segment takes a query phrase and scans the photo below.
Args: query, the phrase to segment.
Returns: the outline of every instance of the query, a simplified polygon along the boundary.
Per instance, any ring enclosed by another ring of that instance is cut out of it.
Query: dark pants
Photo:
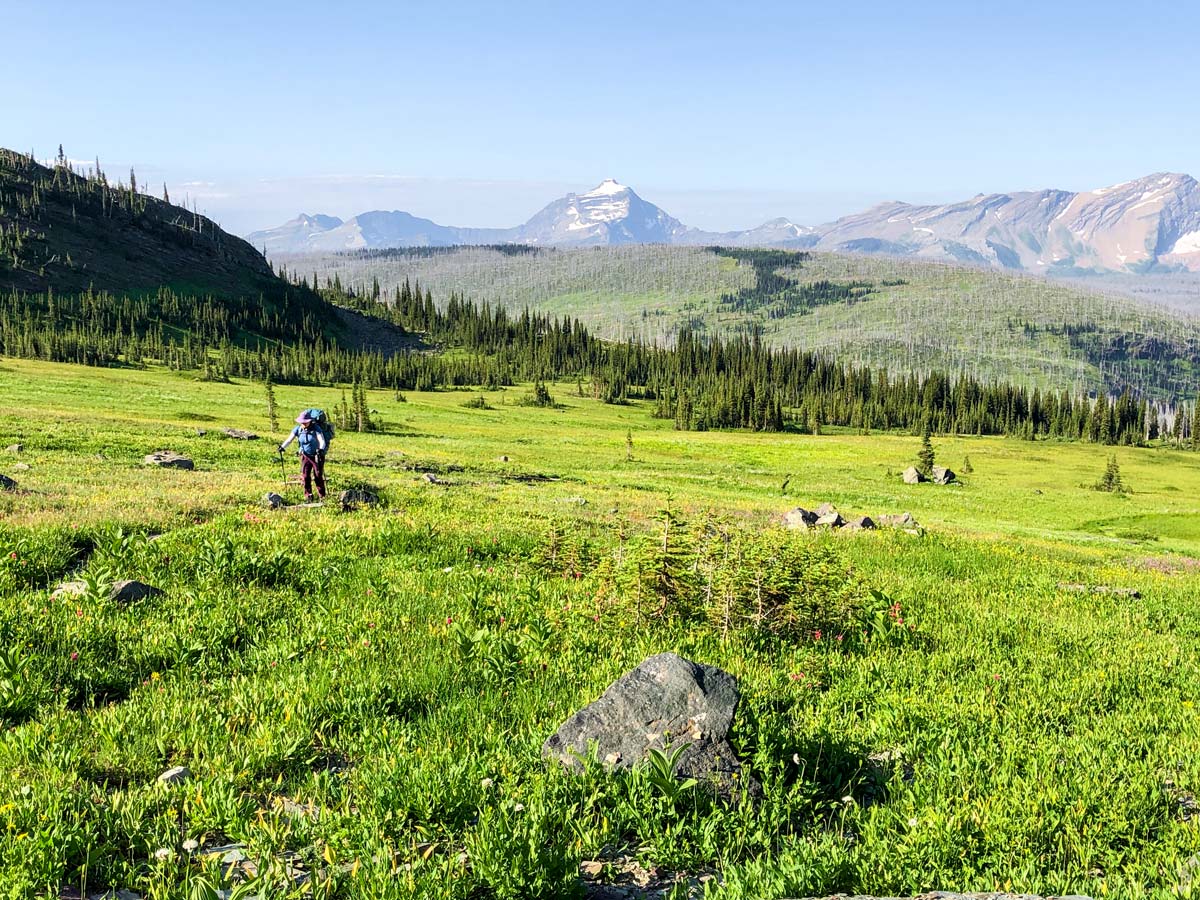
[[[326,495],[326,486],[324,474],[324,455],[319,453],[314,457],[301,453],[301,473],[303,480],[306,499],[310,499],[312,494],[312,487],[314,480],[320,498],[324,499]]]

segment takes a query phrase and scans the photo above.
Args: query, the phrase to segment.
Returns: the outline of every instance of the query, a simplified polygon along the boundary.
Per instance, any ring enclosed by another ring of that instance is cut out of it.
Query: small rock
[[[202,437],[206,436],[207,432],[205,429],[195,429],[195,433],[197,437]]]
[[[820,527],[841,528],[845,523],[843,517],[835,510],[817,517],[814,524],[815,527]]]
[[[509,462],[509,457],[506,455],[501,455],[497,461],[500,462],[505,463]]]
[[[839,511],[836,506],[828,502],[823,502],[815,511],[816,515],[819,518],[840,512]]]
[[[925,482],[928,480],[925,475],[915,468],[910,466],[902,474],[903,481],[907,484],[916,484]]]
[[[431,484],[436,484],[440,483],[440,482],[435,473],[427,472],[423,476],[426,481]]]
[[[176,766],[165,771],[158,776],[157,781],[162,784],[171,785],[181,784],[188,780],[191,776],[190,770],[185,766]]]
[[[191,459],[172,451],[160,451],[147,455],[144,459],[144,464],[167,468],[176,468],[186,470],[194,470],[194,463]]]
[[[249,441],[260,440],[259,436],[255,433],[239,429],[231,428],[225,428],[222,433],[230,438],[238,440]]]
[[[339,495],[339,502],[343,510],[351,510],[361,506],[374,506],[379,504],[380,500],[379,495],[364,489],[349,489],[342,491]]]
[[[7,491],[12,491],[18,488],[18,483],[10,477],[0,474],[0,490]]]
[[[19,471],[29,471],[31,467],[25,463],[16,463],[13,467],[14,470]]]
[[[263,501],[264,505],[271,509],[278,509],[284,507],[286,503],[285,499],[280,495],[274,492],[267,492],[264,496]]]
[[[19,443],[15,443],[10,445],[6,448],[6,452],[12,454],[18,454],[22,453],[24,449],[23,444]]]
[[[112,583],[109,598],[110,600],[122,603],[129,603],[152,597],[160,596],[164,594],[162,590],[147,584],[134,580],[118,580]],[[81,581],[72,581],[61,584],[51,595],[53,599],[60,599],[67,596],[80,596],[87,592],[87,585]]]
[[[848,519],[843,527],[846,530],[874,530],[876,527],[875,521],[868,516],[861,516]]]
[[[805,530],[815,525],[817,518],[817,514],[802,507],[797,507],[784,514],[783,521],[785,526],[789,528],[796,529]]]
[[[1117,587],[1106,585],[1091,585],[1061,582],[1057,585],[1061,589],[1073,592],[1122,597],[1133,599],[1141,599],[1141,594],[1138,589]]]
[[[909,512],[904,512],[899,514],[883,514],[877,517],[876,521],[878,525],[888,527],[909,528],[916,527],[917,523],[913,517]]]

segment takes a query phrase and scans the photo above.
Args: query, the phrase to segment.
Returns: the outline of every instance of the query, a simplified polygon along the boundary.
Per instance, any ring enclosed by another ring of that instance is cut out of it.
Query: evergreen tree
[[[268,375],[265,382],[265,387],[267,410],[267,414],[271,430],[275,433],[279,431],[279,424],[277,406],[273,383]]]
[[[923,425],[921,446],[918,456],[918,462],[916,468],[927,478],[931,478],[935,460],[935,454],[931,442],[930,422],[927,416]]]

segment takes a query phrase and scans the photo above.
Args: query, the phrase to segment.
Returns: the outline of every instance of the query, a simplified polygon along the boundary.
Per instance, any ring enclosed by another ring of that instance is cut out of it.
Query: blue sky
[[[8,87],[0,104],[0,144],[52,156],[61,142],[70,158],[99,158],[110,173],[136,166],[141,183],[167,182],[175,201],[185,195],[239,233],[279,222],[302,210],[348,216],[369,208],[402,208],[452,225],[515,225],[556,196],[615,176],[686,223],[708,228],[749,227],[778,214],[812,225],[884,199],[951,200],[982,192],[1051,187],[1086,189],[1164,170],[1200,174],[1200,78],[1196,66],[1200,11],[1186,3],[859,3],[855,4],[659,2],[559,3],[321,3],[260,1],[5,4],[0,76]]]

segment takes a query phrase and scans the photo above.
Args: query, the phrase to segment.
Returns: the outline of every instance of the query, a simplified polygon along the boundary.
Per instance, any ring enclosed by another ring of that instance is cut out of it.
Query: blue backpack
[[[312,420],[324,437],[327,449],[335,435],[335,429],[333,424],[323,409],[315,408],[311,408],[304,411],[303,415]]]

